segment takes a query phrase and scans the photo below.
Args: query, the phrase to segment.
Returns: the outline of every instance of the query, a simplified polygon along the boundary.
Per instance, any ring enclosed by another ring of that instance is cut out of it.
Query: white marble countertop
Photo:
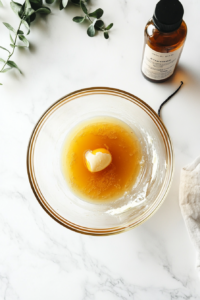
[[[101,34],[91,39],[86,34],[86,26],[77,24],[71,21],[72,17],[80,14],[78,9],[71,6],[64,11],[59,11],[56,7],[52,8],[53,13],[44,19],[38,19],[32,26],[29,38],[31,45],[30,50],[16,50],[14,59],[23,71],[23,76],[16,71],[0,75],[0,81],[4,84],[0,89],[0,207],[0,300],[42,300],[46,299],[73,300],[81,299],[88,300],[105,300],[130,299],[139,300],[200,299],[200,284],[195,267],[195,251],[187,233],[180,211],[178,197],[180,169],[200,154],[200,143],[199,134],[200,120],[199,116],[200,108],[200,41],[197,35],[198,31],[200,4],[198,0],[182,0],[185,10],[185,20],[188,26],[188,36],[178,69],[173,79],[161,84],[155,84],[145,80],[140,71],[143,42],[143,31],[146,23],[153,13],[157,0],[90,0],[92,8],[102,7],[105,12],[103,19],[108,25],[111,20],[115,24],[108,40],[104,39]],[[29,184],[26,169],[26,154],[28,141],[35,124],[43,112],[58,99],[68,93],[78,89],[94,86],[105,86],[119,88],[134,94],[145,101],[156,110],[161,102],[167,98],[178,86],[183,79],[184,85],[177,95],[163,108],[162,117],[171,136],[174,145],[175,159],[175,173],[171,189],[163,205],[155,215],[142,225],[126,233],[108,237],[94,237],[81,235],[70,231],[58,224],[46,214],[35,199]],[[0,21],[6,21],[17,27],[18,19],[10,10],[8,0],[4,0],[5,7],[0,9]],[[0,24],[1,45],[6,46],[9,42],[7,29]],[[1,58],[5,54],[1,51]]]

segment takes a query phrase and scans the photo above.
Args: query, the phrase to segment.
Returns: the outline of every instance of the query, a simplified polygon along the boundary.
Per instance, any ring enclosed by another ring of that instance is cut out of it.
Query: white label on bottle
[[[178,50],[168,53],[161,53],[156,51],[152,49],[146,44],[144,55],[144,57],[142,67],[142,72],[148,77],[155,80],[160,80],[168,78],[169,76],[173,74],[176,65],[182,49],[182,47],[181,46]]]

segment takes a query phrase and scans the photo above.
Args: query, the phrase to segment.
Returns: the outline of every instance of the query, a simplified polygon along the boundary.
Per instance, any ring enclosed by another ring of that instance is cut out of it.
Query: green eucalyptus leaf
[[[93,17],[97,19],[101,18],[104,12],[103,11],[100,7],[99,9],[98,9],[95,11],[89,14],[90,17]]]
[[[26,22],[28,21],[22,20],[23,25],[26,27],[27,31],[27,36],[30,32],[30,28],[28,23]]]
[[[25,5],[22,5],[22,6],[19,12],[18,13],[18,17],[19,15],[20,19],[24,19],[23,18],[25,14],[24,11]]]
[[[95,28],[93,22],[88,28],[87,32],[88,36],[93,37],[95,36],[95,31],[96,33]]]
[[[26,18],[27,18],[34,14],[35,12],[36,11],[31,8],[29,8],[28,10],[27,8],[26,14]]]
[[[31,17],[26,18],[26,21],[30,27],[31,22],[33,22],[36,18],[36,13],[35,13],[30,16]]]
[[[50,4],[54,3],[55,0],[46,0],[47,5],[48,4]]]
[[[11,7],[14,12],[18,15],[18,14],[22,7],[22,5],[16,2],[12,1],[11,0],[10,5]]]
[[[32,0],[30,0],[31,5],[32,9],[36,10],[35,11],[40,8],[43,7],[43,1],[36,1],[32,2]]]
[[[0,60],[1,62],[5,63],[5,59],[4,61],[1,57]]]
[[[29,19],[30,21],[30,23],[34,21],[36,17],[36,13],[32,14],[27,20],[26,18],[27,23]]]
[[[81,0],[80,3],[81,8],[85,14],[88,14],[88,11],[86,6],[84,2]]]
[[[30,1],[29,0],[25,0],[25,4],[24,11],[26,17],[28,17],[29,12],[32,8],[31,7]]]
[[[71,0],[72,3],[78,6],[80,6],[80,0]]]
[[[24,35],[20,35],[18,36],[20,40],[24,43],[26,47],[29,47],[29,42],[25,37]]]
[[[20,30],[17,31],[18,36],[20,34],[24,34],[24,32]]]
[[[29,0],[25,0],[25,15],[27,13],[30,8],[31,10],[31,5]]]
[[[43,14],[50,14],[51,12],[51,10],[47,7],[43,7],[39,8],[37,11],[36,9],[36,13]]]
[[[5,73],[13,68],[6,68],[2,70],[1,73]]]
[[[104,32],[104,36],[106,40],[107,38],[108,40],[109,36],[108,32]]]
[[[115,24],[112,23],[108,25],[105,29],[106,30],[110,30],[113,26]]]
[[[37,15],[35,14],[34,14],[29,18],[28,18],[25,20],[27,23],[30,28],[31,21],[30,20],[30,18]]]
[[[30,0],[30,3],[36,4],[40,6],[42,6],[42,0]],[[53,1],[54,1],[55,0],[53,0]],[[46,2],[47,2],[47,1],[46,0]]]
[[[101,20],[97,20],[95,24],[96,25],[94,25],[96,30],[100,30],[100,31],[104,29],[104,22]]]
[[[3,85],[1,82],[0,85]]]
[[[0,48],[8,52],[9,53],[11,52],[7,49],[1,46],[0,47]]]
[[[81,6],[80,5],[81,0],[71,0],[72,3],[77,6]],[[84,1],[85,3],[89,1],[87,0]]]
[[[27,46],[19,45],[10,44],[10,46],[13,48],[17,48],[15,47],[20,48],[27,48]]]
[[[64,9],[67,5],[68,3],[68,0],[62,0],[62,5]]]
[[[0,7],[3,7],[3,4],[1,0],[0,1]]]
[[[15,62],[10,60],[7,62],[7,64],[9,67],[18,69],[21,74],[23,73],[21,71]]]
[[[82,17],[76,16],[78,17],[74,17],[73,20],[73,21],[77,23],[81,23],[84,22],[85,18],[86,17]]]
[[[2,23],[11,31],[15,33],[16,33],[15,29],[9,24],[5,22]]]
[[[14,41],[11,34],[10,35],[10,39],[13,44],[14,44]]]
[[[60,10],[62,10],[64,8],[62,4],[62,0],[60,0]]]

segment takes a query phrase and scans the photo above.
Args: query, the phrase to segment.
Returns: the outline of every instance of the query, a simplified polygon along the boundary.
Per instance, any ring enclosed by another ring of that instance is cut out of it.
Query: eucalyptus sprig
[[[87,0],[71,0],[72,3],[78,6],[80,6],[85,15],[83,16],[77,16],[73,18],[73,21],[77,23],[83,23],[86,19],[90,24],[87,31],[88,36],[93,37],[95,36],[97,30],[98,31],[102,31],[104,34],[104,36],[107,40],[109,37],[108,31],[113,27],[113,23],[112,23],[106,27],[105,26],[104,22],[101,20],[100,19],[102,16],[104,12],[101,8],[98,9],[93,12],[89,13],[87,6]],[[69,2],[69,0],[59,0],[60,2],[60,8],[61,10],[67,6]],[[46,0],[47,4],[51,4],[55,2],[55,0]],[[93,19],[93,20],[91,19],[92,17]]]
[[[9,34],[11,43],[10,45],[11,49],[8,49],[4,47],[0,46],[1,49],[8,52],[8,55],[6,60],[0,58],[0,60],[3,64],[3,65],[0,70],[0,73],[4,73],[12,69],[13,68],[18,69],[20,73],[22,73],[21,71],[15,62],[11,60],[10,59],[14,53],[15,50],[18,46],[18,48],[29,47],[29,43],[27,39],[24,34],[24,31],[21,30],[21,26],[23,25],[27,31],[26,35],[30,34],[30,24],[35,20],[36,16],[36,14],[48,14],[52,11],[49,8],[42,5],[42,0],[25,0],[24,4],[22,5],[16,2],[12,1],[11,0],[10,5],[13,11],[17,14],[20,19],[20,21],[17,30],[16,30],[9,24],[5,22],[2,22],[9,31]],[[22,40],[22,44],[18,44],[19,39],[21,42]],[[2,85],[1,82],[0,85]]]
[[[80,6],[85,15],[83,16],[77,16],[73,18],[73,21],[77,23],[82,23],[86,20],[89,21],[90,25],[87,30],[87,32],[88,36],[93,37],[95,36],[97,30],[98,31],[102,31],[104,34],[105,39],[108,39],[109,37],[108,31],[113,27],[113,23],[109,24],[106,28],[104,22],[101,20],[100,19],[102,16],[104,12],[101,8],[98,9],[93,12],[89,13],[88,9],[86,5],[86,2],[82,0],[80,0]],[[93,20],[91,19],[92,17],[93,19]]]
[[[12,0],[11,0],[10,5],[12,9],[17,15],[20,19],[20,22],[16,31],[9,23],[3,22],[4,26],[9,30],[9,34],[11,43],[10,45],[11,49],[8,49],[2,46],[0,48],[8,53],[7,59],[0,58],[0,62],[4,64],[0,69],[0,73],[4,73],[14,68],[18,70],[22,73],[17,65],[11,58],[14,53],[16,48],[29,48],[29,41],[25,36],[24,31],[21,30],[21,26],[23,26],[27,32],[26,33],[27,36],[30,32],[30,27],[31,23],[35,20],[37,14],[43,14],[45,15],[51,13],[50,7],[43,6],[43,0],[25,0],[23,5]],[[77,23],[83,23],[86,19],[90,24],[87,30],[87,34],[91,37],[95,36],[96,31],[102,31],[104,34],[104,36],[107,40],[109,37],[109,31],[113,26],[113,22],[105,28],[104,22],[100,19],[104,13],[101,7],[93,12],[89,13],[87,6],[86,0],[71,0],[72,3],[76,5],[81,7],[82,11],[84,12],[84,16],[78,16],[73,18],[73,21]],[[58,0],[60,3],[60,10],[64,9],[68,5],[69,0]],[[56,1],[56,0],[46,0],[46,4],[51,4]],[[1,0],[0,0],[0,7],[4,6],[3,5]],[[20,40],[22,43],[18,44]]]

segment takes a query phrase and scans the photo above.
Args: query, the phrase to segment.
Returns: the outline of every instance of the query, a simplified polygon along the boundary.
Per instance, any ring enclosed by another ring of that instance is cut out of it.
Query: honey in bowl
[[[115,200],[123,196],[125,192],[130,191],[137,179],[141,170],[142,152],[141,146],[137,136],[127,124],[118,119],[111,117],[98,117],[79,124],[70,132],[65,141],[62,152],[62,167],[64,176],[71,190],[79,197],[90,202],[101,203]],[[86,155],[88,151],[93,151],[96,149],[105,149],[112,155],[112,161],[107,167],[100,171],[96,172],[92,172],[87,168]]]

